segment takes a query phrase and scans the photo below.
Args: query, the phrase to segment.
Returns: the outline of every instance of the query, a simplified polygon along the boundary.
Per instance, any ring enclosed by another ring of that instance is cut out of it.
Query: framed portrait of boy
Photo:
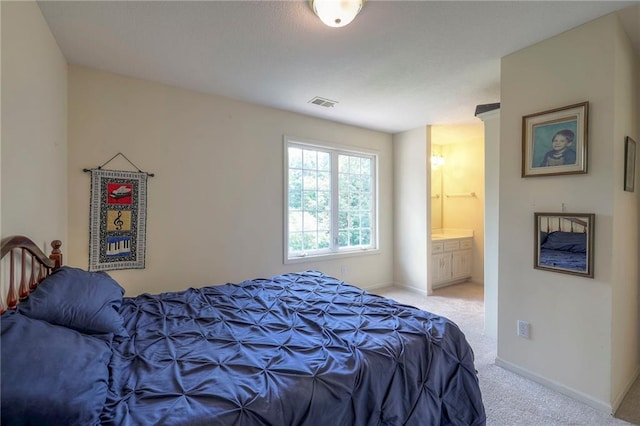
[[[588,108],[588,102],[581,103],[523,116],[522,121],[522,177],[587,173]]]

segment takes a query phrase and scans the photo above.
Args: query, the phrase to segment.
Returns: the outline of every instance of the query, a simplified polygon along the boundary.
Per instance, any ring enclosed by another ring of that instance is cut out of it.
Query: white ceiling
[[[501,57],[618,9],[624,25],[640,55],[640,1],[496,1],[368,1],[353,23],[343,28],[330,28],[323,25],[310,9],[307,0],[289,1],[39,1],[42,12],[68,62],[125,75],[392,133],[432,124],[478,123],[474,116],[476,105],[500,101],[499,82]],[[316,96],[338,101],[334,108],[319,107],[308,102]]]

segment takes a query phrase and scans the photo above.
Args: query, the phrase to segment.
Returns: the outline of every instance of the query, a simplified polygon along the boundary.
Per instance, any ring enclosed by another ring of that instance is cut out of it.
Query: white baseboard
[[[618,409],[627,394],[633,385],[640,375],[640,365],[636,369],[635,373],[631,375],[631,379],[624,388],[622,392],[614,399],[613,404],[613,413],[615,413]]]
[[[434,290],[446,287],[453,285],[462,283],[467,282],[471,281],[470,280],[469,278],[464,278],[456,280],[446,282],[444,283],[434,284],[432,285],[432,289]]]
[[[551,389],[592,407],[600,411],[613,414],[612,406],[607,402],[598,400],[588,395],[574,389],[568,387],[558,382],[548,379],[526,369],[509,362],[496,357],[495,362],[496,365],[529,379]]]
[[[377,284],[369,285],[365,287],[363,286],[362,288],[367,291],[377,290],[390,288],[394,286],[394,284],[392,283],[379,283]]]
[[[410,291],[415,292],[421,295],[426,296],[427,294],[427,289],[425,288],[417,287],[409,285],[405,283],[397,283],[392,285],[395,287]]]

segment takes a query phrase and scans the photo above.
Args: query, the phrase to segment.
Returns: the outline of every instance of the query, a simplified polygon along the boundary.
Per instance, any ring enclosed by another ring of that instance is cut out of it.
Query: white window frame
[[[283,141],[284,161],[283,185],[284,201],[284,264],[299,263],[327,259],[372,254],[379,252],[378,229],[378,201],[379,183],[378,179],[379,157],[378,152],[373,150],[347,146],[284,135]],[[291,146],[330,152],[332,157],[331,199],[332,197],[331,221],[332,243],[330,248],[297,255],[289,255],[289,153],[287,149]],[[337,239],[338,215],[338,208],[334,208],[338,203],[338,175],[337,158],[339,154],[370,157],[372,161],[372,192],[371,223],[371,244],[366,247],[339,247]]]

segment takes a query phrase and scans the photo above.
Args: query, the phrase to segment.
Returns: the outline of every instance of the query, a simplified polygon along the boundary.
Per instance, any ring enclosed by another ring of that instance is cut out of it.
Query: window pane
[[[300,232],[296,232],[294,233],[290,233],[289,236],[289,253],[299,251],[303,250],[302,249],[302,233]]]
[[[338,214],[338,224],[339,230],[342,230],[348,228],[348,213],[345,211],[339,211]]]
[[[288,197],[289,204],[289,208],[290,210],[294,209],[298,210],[301,209],[302,204],[301,201],[302,197],[302,193],[300,191],[297,191],[293,192],[289,192]]]
[[[350,232],[350,240],[349,245],[354,246],[359,245],[360,243],[360,234],[359,230],[353,230],[351,231]]]
[[[302,174],[301,170],[295,169],[290,169],[289,172],[289,185],[288,185],[290,190],[295,189],[293,190],[298,190],[302,189]]]
[[[359,191],[361,187],[360,182],[360,176],[356,175],[350,175],[349,178],[349,187],[350,191]]]
[[[361,171],[360,162],[360,158],[358,157],[351,157],[353,156],[349,157],[349,172],[355,174],[359,174]]]
[[[339,155],[339,166],[338,171],[341,173],[348,173],[349,171],[349,159],[348,157],[343,155]]]
[[[329,153],[325,152],[318,152],[318,162],[317,169],[321,171],[325,171],[330,172],[331,170],[331,157]]]
[[[329,213],[328,212],[326,213],[319,213],[317,217],[318,230],[321,231],[329,233],[331,229],[331,217]]]
[[[361,163],[361,173],[364,175],[371,175],[371,159],[367,158],[362,158],[360,159]]]
[[[366,212],[362,214],[361,219],[361,226],[364,228],[369,228],[370,226],[370,214],[367,212]]]
[[[289,147],[288,149],[289,163],[289,168],[301,168],[302,164],[302,149],[293,147]]]
[[[371,195],[369,194],[361,194],[361,196],[359,200],[359,205],[360,209],[365,210],[371,210]]]
[[[331,239],[329,230],[325,232],[319,233],[318,238],[318,249],[325,249],[330,248],[331,244]]]
[[[331,193],[327,191],[318,191],[317,194],[317,208],[318,212],[329,212],[331,209]]]
[[[290,211],[289,214],[289,220],[288,224],[289,232],[295,232],[302,231],[303,221],[303,213],[300,211]]]
[[[357,210],[361,207],[362,203],[361,197],[362,199],[363,197],[358,193],[351,193],[349,197],[349,204],[350,210]]]
[[[371,243],[371,234],[370,230],[366,229],[361,231],[361,244],[364,245],[370,245]]]
[[[307,212],[311,212],[315,213],[317,209],[317,191],[303,191],[303,197],[302,201],[303,209]]]
[[[316,233],[314,232],[308,232],[310,233],[305,232],[303,238],[303,249],[306,250],[315,250],[317,247],[317,240]]]
[[[340,231],[339,234],[338,241],[339,239],[339,245],[340,247],[344,247],[348,245],[348,232],[346,231]]]
[[[349,179],[349,174],[347,173],[339,173],[339,190],[342,191],[348,191],[349,189],[349,182],[348,177]]]
[[[331,176],[330,172],[318,172],[318,178],[317,183],[319,191],[320,190],[330,191],[331,189]]]
[[[305,232],[316,231],[317,229],[317,220],[314,214],[305,211],[303,215],[303,228],[302,228]]]
[[[314,171],[304,170],[303,173],[303,188],[306,190],[316,190],[317,188],[317,173],[314,169]]]
[[[317,170],[317,151],[305,150],[303,150],[302,160],[303,168],[308,170],[309,169]]]
[[[367,176],[369,175],[365,176],[362,176],[361,181],[361,187],[362,191],[367,192],[371,192],[371,176]]]

